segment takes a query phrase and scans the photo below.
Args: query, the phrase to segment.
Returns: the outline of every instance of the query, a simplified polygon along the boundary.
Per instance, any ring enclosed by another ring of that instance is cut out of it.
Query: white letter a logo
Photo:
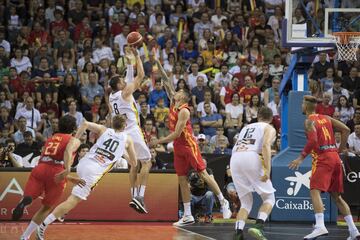
[[[12,179],[9,184],[3,192],[0,197],[0,201],[2,201],[5,197],[7,193],[9,193],[18,194],[22,196],[24,192],[23,191],[21,187],[18,182],[17,182],[15,178],[12,178]],[[16,189],[12,189],[12,188],[14,185]]]

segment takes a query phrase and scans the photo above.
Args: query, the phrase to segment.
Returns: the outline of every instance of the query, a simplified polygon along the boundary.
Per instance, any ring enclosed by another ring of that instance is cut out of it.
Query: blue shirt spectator
[[[152,109],[156,106],[158,99],[163,98],[164,100],[164,105],[165,107],[169,107],[169,103],[168,98],[166,92],[162,89],[161,80],[157,80],[155,83],[155,87],[153,91],[150,92],[149,99],[148,103],[149,103],[151,109]]]
[[[201,117],[200,122],[203,128],[203,130],[204,134],[210,137],[216,135],[216,128],[221,127],[223,123],[223,120],[221,115],[216,113],[217,114],[213,114],[211,111],[211,107],[209,103],[205,103],[204,106],[204,107],[206,115],[207,116]]]

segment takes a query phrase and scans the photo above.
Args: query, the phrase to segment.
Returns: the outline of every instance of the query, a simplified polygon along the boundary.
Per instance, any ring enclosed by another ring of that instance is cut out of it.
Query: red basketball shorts
[[[65,180],[60,183],[55,183],[54,179],[55,175],[63,171],[64,169],[62,165],[49,164],[45,163],[41,163],[33,169],[25,187],[24,196],[31,196],[34,200],[40,196],[44,193],[44,197],[41,204],[48,206],[54,206],[59,200],[61,196],[66,185],[66,181]]]
[[[323,192],[334,192],[343,193],[343,172],[341,160],[337,152],[327,152],[318,155],[314,154],[313,158],[312,167],[312,175],[310,179],[310,189],[315,189],[320,190]]]
[[[192,168],[199,172],[203,171],[206,167],[205,163],[202,158],[201,154],[198,148],[195,147],[193,148],[189,146],[177,145],[179,146],[174,146],[174,167],[176,172],[178,176],[186,176],[191,168]]]

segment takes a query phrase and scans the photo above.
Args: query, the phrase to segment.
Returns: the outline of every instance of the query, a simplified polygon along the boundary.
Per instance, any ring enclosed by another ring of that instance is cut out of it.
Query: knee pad
[[[274,193],[267,194],[263,193],[262,195],[261,193],[261,197],[263,201],[263,203],[267,203],[271,205],[272,206],[274,206],[275,202],[275,197]]]
[[[242,197],[240,198],[241,208],[245,209],[249,214],[252,208],[253,202],[253,197],[251,192],[249,193],[248,193]]]

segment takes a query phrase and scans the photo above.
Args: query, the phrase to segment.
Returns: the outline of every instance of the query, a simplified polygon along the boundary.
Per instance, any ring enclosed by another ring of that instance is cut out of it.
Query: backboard
[[[285,11],[285,19],[282,24],[282,47],[335,47],[335,43],[331,33],[336,32],[360,32],[360,0],[286,0]],[[302,14],[303,18],[300,17]]]

